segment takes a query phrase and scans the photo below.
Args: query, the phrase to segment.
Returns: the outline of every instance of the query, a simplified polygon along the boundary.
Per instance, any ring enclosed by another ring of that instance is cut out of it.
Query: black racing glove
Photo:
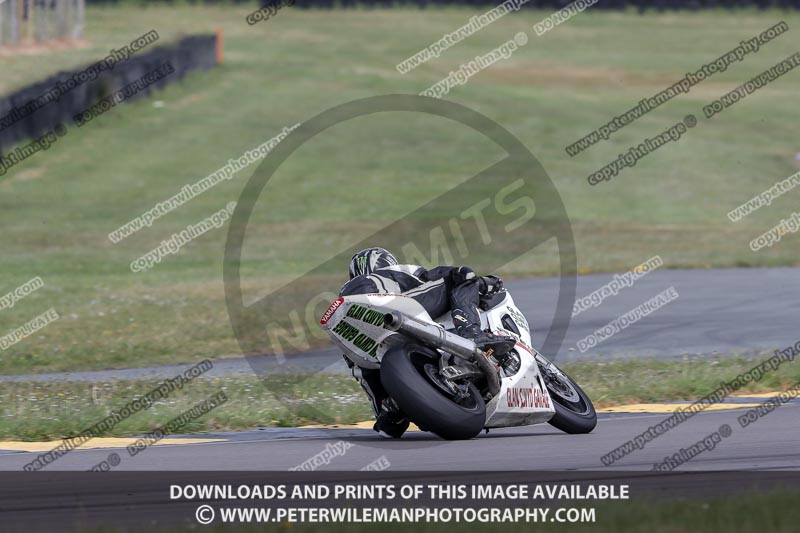
[[[502,291],[504,288],[502,279],[500,277],[493,275],[483,276],[482,275],[481,279],[483,286],[481,291],[485,294],[493,294],[497,292]]]
[[[468,281],[476,278],[476,273],[469,267],[465,266],[461,266],[452,270],[450,274],[450,278],[451,282],[454,287],[461,285]]]

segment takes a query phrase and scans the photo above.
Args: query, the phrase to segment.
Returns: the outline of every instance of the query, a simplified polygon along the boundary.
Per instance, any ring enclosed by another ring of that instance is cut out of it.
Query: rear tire
[[[425,365],[434,365],[438,370],[438,354],[426,347],[413,343],[406,343],[391,348],[384,356],[381,362],[380,375],[383,386],[405,414],[421,429],[432,432],[446,440],[464,440],[477,436],[484,427],[486,419],[486,405],[480,393],[473,384],[469,383],[469,398],[460,405],[433,383],[425,371]]]

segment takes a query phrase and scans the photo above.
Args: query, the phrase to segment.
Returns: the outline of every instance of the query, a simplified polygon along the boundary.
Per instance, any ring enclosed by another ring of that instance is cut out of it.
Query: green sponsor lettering
[[[344,339],[348,341],[352,341],[355,337],[359,335],[360,331],[348,323],[341,321],[334,327],[332,331],[337,334]]]
[[[372,351],[376,346],[376,341],[369,337],[364,334],[360,334],[353,342],[356,347],[369,354],[373,356]]]
[[[363,321],[370,324],[378,326],[382,326],[384,321],[384,313],[374,310],[370,310],[364,315]]]
[[[368,309],[362,306],[358,305],[352,305],[348,310],[346,316],[361,320],[364,315]]]

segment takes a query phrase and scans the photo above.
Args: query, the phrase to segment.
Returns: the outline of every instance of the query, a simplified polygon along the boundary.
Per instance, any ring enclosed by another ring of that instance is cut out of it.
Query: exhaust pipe
[[[398,332],[414,338],[431,347],[444,350],[470,362],[475,362],[484,372],[487,378],[491,397],[496,396],[500,391],[500,378],[496,366],[489,360],[487,355],[470,340],[446,331],[439,326],[418,320],[412,317],[395,312],[391,312],[384,315],[384,325],[388,330]]]
[[[463,359],[471,361],[475,353],[478,349],[474,342],[446,331],[441,327],[428,323],[416,320],[411,317],[395,312],[384,314],[384,326],[389,330],[405,334],[419,340],[429,346],[443,349]]]

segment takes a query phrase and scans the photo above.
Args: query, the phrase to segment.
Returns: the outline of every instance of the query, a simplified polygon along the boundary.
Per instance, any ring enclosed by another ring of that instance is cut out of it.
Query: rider
[[[481,330],[478,309],[481,294],[486,292],[490,283],[497,283],[498,278],[488,280],[477,276],[471,268],[464,266],[441,266],[428,270],[418,265],[400,265],[394,255],[384,248],[376,247],[359,251],[351,259],[349,269],[350,280],[341,288],[340,296],[377,293],[400,294],[414,299],[435,319],[450,310],[457,335],[475,341],[477,346],[485,350],[491,349],[495,355],[505,354],[514,347],[515,341],[509,337],[495,335]],[[377,420],[373,429],[386,438],[399,438],[409,426],[409,421],[385,392],[380,380],[379,370],[359,367],[345,357],[348,365],[370,399]]]

